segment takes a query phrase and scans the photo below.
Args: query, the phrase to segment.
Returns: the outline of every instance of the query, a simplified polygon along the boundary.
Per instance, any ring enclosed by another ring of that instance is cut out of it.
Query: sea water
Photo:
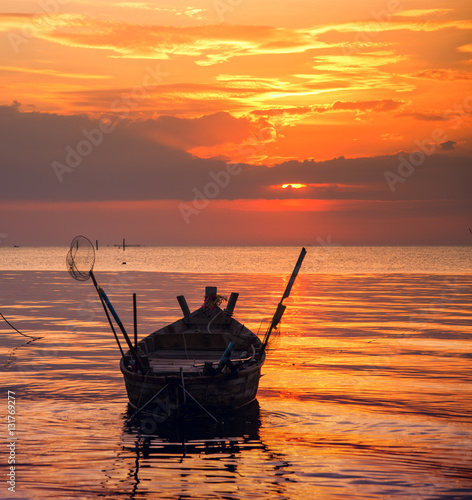
[[[308,247],[306,261],[289,298],[280,330],[270,345],[256,403],[244,412],[224,417],[218,424],[203,416],[191,425],[154,426],[147,418],[130,420],[125,388],[118,366],[120,355],[91,281],[76,283],[63,268],[67,249],[0,248],[0,312],[21,332],[39,339],[22,336],[4,322],[0,322],[2,395],[1,410],[3,442],[15,437],[15,492],[7,491],[9,448],[1,450],[2,498],[53,499],[83,498],[302,499],[463,499],[472,497],[472,292],[471,248],[372,248]],[[132,293],[137,293],[139,338],[182,316],[175,296],[184,294],[192,310],[202,305],[205,285],[217,286],[220,294],[240,293],[235,312],[237,319],[262,336],[281,297],[300,249],[291,247],[263,248],[109,248],[96,251],[95,276],[108,294],[131,336],[133,332]],[[8,435],[8,390],[14,398],[14,436]]]

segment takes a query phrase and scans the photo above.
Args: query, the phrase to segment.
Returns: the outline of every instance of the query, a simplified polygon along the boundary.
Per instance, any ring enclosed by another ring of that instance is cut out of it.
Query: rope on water
[[[0,311],[0,315],[7,324],[18,333],[23,336],[31,338],[35,340],[37,340],[42,338],[44,337],[38,337],[25,334],[21,332],[8,321]]]

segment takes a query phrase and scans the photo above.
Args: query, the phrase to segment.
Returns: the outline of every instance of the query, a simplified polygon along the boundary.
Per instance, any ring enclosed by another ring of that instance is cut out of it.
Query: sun
[[[290,183],[288,184],[284,184],[283,183],[282,188],[285,188],[283,189],[290,187],[296,189],[298,189],[303,188],[308,186],[305,184],[294,183]]]

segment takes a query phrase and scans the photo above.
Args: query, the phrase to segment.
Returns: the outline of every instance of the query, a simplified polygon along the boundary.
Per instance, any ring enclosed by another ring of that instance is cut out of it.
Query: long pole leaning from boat
[[[111,319],[107,308],[105,303],[101,295],[100,294],[98,288],[97,290],[99,297],[101,303],[114,336],[120,351],[123,359],[124,359],[125,355],[118,337],[117,335]]]
[[[303,247],[300,254],[289,281],[283,295],[279,303],[275,312],[268,330],[264,338],[262,349],[265,350],[269,340],[271,334],[273,329],[277,327],[285,311],[286,307],[283,303],[283,300],[289,296],[294,283],[301,267],[305,256],[307,252],[305,248]]]
[[[136,366],[141,369],[142,373],[144,373],[144,369],[140,359],[135,349],[132,344],[126,331],[119,317],[107,296],[105,292],[98,284],[92,271],[90,271],[90,275],[92,279],[94,285],[100,298],[108,308],[114,318],[124,337],[128,345],[130,351],[136,363]],[[122,354],[124,358],[124,355],[121,346],[113,328],[113,332],[120,348]]]

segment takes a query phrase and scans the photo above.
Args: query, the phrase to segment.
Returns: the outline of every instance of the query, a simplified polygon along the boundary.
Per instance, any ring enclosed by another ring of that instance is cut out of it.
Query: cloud
[[[369,111],[384,112],[396,110],[404,104],[404,101],[395,101],[391,99],[383,99],[385,100],[369,101],[345,102],[339,101],[335,102],[331,107],[332,110],[350,110]]]
[[[410,20],[392,19],[388,22],[354,22],[308,28],[278,28],[269,26],[235,25],[220,24],[214,25],[181,26],[161,25],[141,25],[74,14],[59,13],[54,15],[40,15],[27,17],[16,14],[5,15],[0,18],[0,29],[7,31],[14,29],[23,29],[35,36],[61,45],[109,51],[110,56],[124,58],[167,59],[185,56],[192,57],[196,64],[203,66],[219,64],[235,57],[245,56],[295,54],[322,49],[339,48],[342,43],[338,40],[330,43],[320,40],[321,36],[330,33],[362,33],[366,34],[401,30],[427,32],[448,29],[472,29],[472,22],[464,20],[452,20],[442,21],[436,20],[420,21],[416,17]],[[364,58],[364,63],[388,64],[399,60],[400,56],[388,55],[386,51],[384,58]],[[168,7],[176,14],[178,9],[182,15],[199,17],[201,9],[187,7],[183,8]],[[335,56],[324,56],[317,59],[325,65],[335,63]],[[379,47],[386,46],[381,43]]]
[[[160,143],[176,148],[186,150],[202,146],[206,147],[231,143],[240,143],[251,134],[252,124],[247,118],[236,118],[226,112],[220,112],[191,119],[187,119],[170,116],[159,116],[158,118],[130,123],[129,128],[134,134],[149,137]]]
[[[19,27],[23,26],[20,23],[34,19],[38,17],[38,14],[26,13],[8,13],[2,12],[0,15],[0,26],[12,28],[13,27]]]
[[[437,114],[430,113],[412,112],[406,112],[395,115],[398,117],[410,117],[416,120],[425,121],[446,121],[450,120],[450,117],[448,116]]]
[[[382,140],[389,141],[399,141],[404,139],[404,136],[400,134],[396,133],[383,133],[385,134],[381,134],[381,136]]]
[[[276,85],[285,85],[283,92],[274,88],[275,82],[256,79],[249,85],[240,85],[240,79],[228,83],[219,79],[216,83],[162,83],[147,91],[146,99],[140,99],[130,111],[130,116],[145,113],[145,116],[175,113],[189,115],[207,114],[217,110],[234,108],[238,112],[247,109],[247,114],[256,117],[281,117],[286,124],[288,117],[292,117],[291,121],[301,119],[312,114],[345,111],[358,111],[387,112],[395,110],[403,106],[405,102],[401,100],[388,99],[363,101],[336,101],[330,104],[303,106],[283,106],[260,108],[261,103],[270,102],[276,99],[275,94],[287,96],[287,100],[310,93],[309,86],[305,87],[296,84],[283,82]],[[121,106],[113,106],[113,103],[122,103],[129,99],[133,100],[133,89],[118,88],[118,89],[81,90],[62,91],[60,97],[77,108],[89,110],[100,110],[111,115],[120,113]],[[115,107],[118,111],[114,112]]]
[[[362,21],[356,21],[336,24],[324,25],[310,29],[313,35],[320,35],[332,32],[345,33],[355,33],[364,36],[364,42],[371,36],[375,36],[380,33],[397,31],[418,32],[434,32],[448,29],[469,30],[472,26],[472,21],[467,19],[453,20],[423,19],[425,11],[414,11],[410,10],[408,16],[402,17],[401,13],[391,14],[385,11],[384,13],[376,13],[372,10],[373,15],[370,19]],[[445,9],[435,9],[437,14],[439,14],[438,10],[442,10],[444,14]],[[430,10],[429,14],[435,14]],[[373,40],[368,40],[370,44]]]
[[[472,43],[471,43],[464,45],[457,48],[458,51],[461,52],[469,53],[472,52]]]
[[[315,113],[324,113],[332,111],[360,111],[387,112],[396,110],[406,103],[403,101],[397,101],[390,99],[366,101],[336,101],[331,104],[317,106],[281,107],[265,109],[255,109],[250,114],[258,116],[274,117],[284,115],[307,115]]]
[[[124,58],[162,60],[169,77],[133,110],[133,114],[148,117],[154,114],[178,114],[193,116],[224,110],[241,113],[266,107],[273,110],[270,116],[292,117],[292,121],[305,118],[312,113],[324,113],[328,107],[327,101],[336,101],[328,111],[350,111],[347,102],[354,102],[352,109],[357,112],[386,112],[399,107],[400,98],[388,99],[381,98],[409,95],[414,99],[418,79],[468,80],[471,76],[463,68],[446,70],[418,69],[444,66],[444,54],[453,52],[458,58],[462,56],[456,50],[463,33],[448,37],[441,50],[430,50],[430,39],[439,38],[429,30],[454,21],[415,17],[410,27],[405,17],[380,23],[372,19],[358,23],[345,23],[293,28],[253,25],[207,25],[179,26],[150,24],[153,19],[141,25],[109,18],[62,13],[44,16],[0,16],[0,29],[21,35],[21,27],[29,23],[26,32],[43,40],[69,48],[80,58],[87,56],[88,70],[83,69],[75,75],[68,61],[61,60],[49,68],[43,64],[29,69],[27,60],[23,69],[16,59],[9,71],[14,71],[7,80],[9,100],[17,97],[13,90],[18,84],[23,95],[28,95],[32,84],[21,80],[21,71],[27,79],[36,79],[44,109],[70,113],[79,110],[90,113],[105,112],[122,93],[131,91],[129,75],[140,74],[140,61],[131,63],[132,71],[124,77],[118,62],[109,59]],[[343,51],[343,41],[360,33],[367,34],[368,41],[351,53]],[[408,33],[389,33],[393,29],[415,30],[419,22],[428,25],[424,28],[429,34],[417,33],[413,42]],[[152,2],[125,2],[117,9],[125,14],[132,5],[141,12]],[[69,51],[41,43],[44,50],[51,49],[51,57],[68,58]],[[55,77],[68,79],[69,84],[59,85],[53,81]],[[105,89],[106,79],[111,75],[116,79]],[[372,101],[376,107],[361,109]],[[173,10],[171,4],[159,8]],[[84,79],[75,83],[72,78]],[[423,64],[418,67],[418,56]]]
[[[472,79],[472,73],[466,71],[446,69],[426,69],[418,72],[412,75],[413,77],[445,81],[470,80]]]
[[[207,189],[215,193],[216,178],[222,185],[212,199],[268,199],[359,200],[470,200],[471,171],[469,159],[459,157],[445,158],[439,154],[424,155],[421,167],[416,167],[392,194],[385,180],[385,171],[398,173],[403,161],[408,161],[408,154],[351,159],[339,158],[328,161],[289,161],[270,167],[263,165],[241,164],[234,168],[238,173],[227,175],[228,167],[223,160],[198,158],[182,150],[164,143],[159,136],[167,126],[174,134],[183,133],[185,143],[212,142],[231,140],[231,135],[215,131],[225,123],[241,134],[247,133],[248,122],[223,113],[188,121],[161,117],[155,121],[135,122],[124,121],[116,123],[113,131],[100,134],[101,122],[82,116],[63,116],[39,112],[24,113],[15,105],[0,108],[0,125],[4,131],[0,137],[1,167],[0,197],[4,200],[83,201],[126,200],[190,200]],[[52,166],[53,162],[67,166],[60,182]],[[281,188],[283,184],[306,184],[306,188],[289,190]],[[198,128],[209,129],[209,140]]]
[[[43,68],[39,69],[23,67],[13,66],[0,66],[0,72],[22,73],[26,73],[31,75],[46,76],[51,76],[55,78],[62,78],[85,79],[89,79],[93,80],[97,79],[101,80],[106,79],[110,79],[114,78],[110,75],[89,74],[79,73],[72,73],[64,72],[56,70]]]
[[[423,17],[433,15],[444,15],[450,13],[454,11],[454,9],[438,8],[434,9],[419,9],[403,10],[399,12],[392,14],[396,17]]]
[[[84,17],[76,14],[46,14],[14,13],[0,13],[0,31],[9,32],[7,38],[14,39],[12,30],[20,30],[16,35],[26,40],[36,36],[40,38],[44,37],[49,33],[53,32],[57,29],[66,28],[69,26],[79,26],[83,21]]]
[[[237,56],[300,53],[313,49],[330,46],[328,44],[318,41],[309,30],[281,28],[266,26],[235,26],[219,24],[215,25],[179,26],[140,25],[89,17],[75,14],[59,14],[52,16],[36,16],[27,20],[29,24],[25,25],[25,18],[16,15],[6,16],[0,19],[0,26],[3,30],[26,29],[37,37],[66,46],[110,51],[114,57],[166,59],[182,56],[192,57],[197,65],[206,66],[223,62]],[[196,9],[185,10],[186,14],[199,15]]]
[[[138,9],[146,10],[147,12],[154,11],[166,14],[168,13],[172,14],[176,16],[186,16],[193,19],[202,20],[205,9],[200,8],[193,6],[180,7],[174,6],[157,6],[153,3],[149,2],[120,2],[116,4],[117,7],[133,9],[133,10]]]
[[[454,150],[455,148],[455,144],[458,144],[454,141],[449,140],[444,142],[439,145],[442,150],[447,151]]]
[[[245,87],[227,86],[216,83],[183,82],[181,83],[161,83],[151,88],[140,87],[128,88],[110,88],[93,90],[63,90],[58,93],[58,100],[65,100],[68,104],[87,111],[106,113],[112,115],[120,115],[123,104],[131,100],[135,104],[127,111],[129,115],[152,116],[163,114],[180,114],[196,116],[216,112],[235,106],[240,109],[245,100],[258,99],[263,99],[272,91],[261,86]],[[138,99],[134,96],[138,94]]]
[[[395,64],[409,57],[386,49],[397,46],[398,41],[391,39],[386,41],[372,40],[373,36],[394,31],[417,32],[432,32],[449,29],[464,30],[472,29],[472,20],[442,20],[430,17],[424,19],[425,15],[446,13],[448,9],[427,9],[420,12],[410,11],[408,18],[389,15],[387,19],[378,20],[372,19],[364,21],[322,25],[305,28],[293,28],[253,25],[231,25],[227,24],[184,26],[141,24],[69,13],[60,13],[37,15],[5,14],[0,17],[0,30],[9,31],[8,35],[35,37],[60,45],[105,51],[109,57],[120,58],[166,60],[189,56],[198,66],[209,66],[223,63],[236,57],[282,55],[293,55],[305,53],[317,54],[315,68],[337,71],[359,71],[360,66],[364,69]],[[199,18],[205,10],[198,7],[156,6],[151,2],[121,2],[121,9],[156,9],[173,15]],[[342,37],[349,33],[361,34],[367,37],[369,53],[365,54],[365,42],[360,52],[358,42],[343,42]],[[343,56],[338,55],[342,47],[350,53]],[[468,44],[458,48],[459,51],[468,51]],[[354,43],[354,51],[350,51],[349,46]],[[21,30],[14,34],[11,30]],[[334,49],[336,53],[328,53]]]
[[[310,114],[314,112],[314,110],[319,109],[319,112],[323,112],[329,109],[324,107],[306,106],[300,106],[298,107],[282,107],[263,109],[258,109],[251,111],[251,115],[259,116],[274,117],[284,115],[303,115]]]

